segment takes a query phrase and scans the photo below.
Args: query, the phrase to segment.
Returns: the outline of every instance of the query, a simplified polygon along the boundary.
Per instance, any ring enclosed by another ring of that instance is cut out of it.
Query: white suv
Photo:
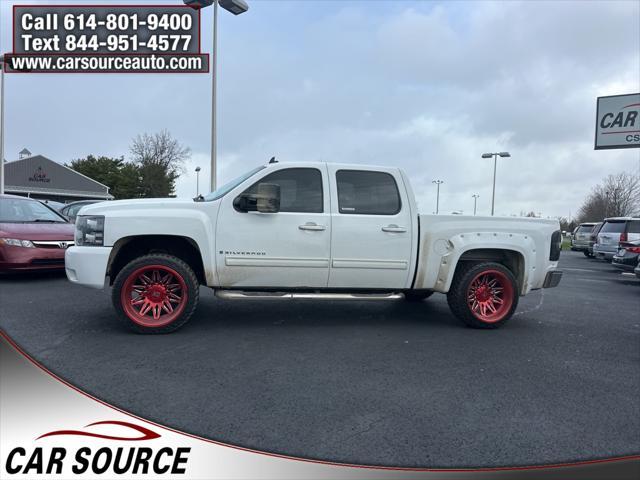
[[[618,250],[620,242],[640,240],[640,217],[613,217],[605,219],[604,224],[600,230],[597,237],[596,243],[593,248],[594,256],[601,259],[611,260]]]

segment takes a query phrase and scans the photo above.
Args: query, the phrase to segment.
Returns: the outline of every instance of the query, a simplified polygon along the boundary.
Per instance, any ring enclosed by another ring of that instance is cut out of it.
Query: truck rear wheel
[[[499,263],[486,262],[488,263],[470,264],[462,266],[457,270],[447,297],[448,303],[453,313],[467,325],[474,328],[489,329],[495,329],[506,323],[516,309],[519,297],[516,279],[511,271]]]
[[[139,333],[151,334],[168,333],[176,330],[186,323],[194,313],[199,299],[199,286],[197,278],[190,266],[179,258],[165,254],[150,254],[135,259],[126,265],[118,274],[113,284],[112,301],[120,319],[131,329]]]

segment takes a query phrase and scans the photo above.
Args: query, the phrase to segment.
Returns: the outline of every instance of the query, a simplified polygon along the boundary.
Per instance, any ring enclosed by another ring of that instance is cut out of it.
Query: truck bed
[[[497,259],[511,254],[513,262],[522,262],[523,273],[519,279],[521,296],[533,289],[542,288],[546,272],[557,268],[557,262],[549,262],[552,236],[559,228],[557,220],[520,217],[505,217],[446,215],[421,215],[417,216],[419,224],[418,247],[418,258],[413,288],[420,289],[430,289],[445,293],[449,290],[453,276],[453,271],[459,260],[490,260],[493,256]]]

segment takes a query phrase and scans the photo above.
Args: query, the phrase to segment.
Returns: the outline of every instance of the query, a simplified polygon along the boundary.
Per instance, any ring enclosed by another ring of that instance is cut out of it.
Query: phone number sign
[[[13,11],[13,24],[14,28],[13,47],[13,54],[147,54],[154,53],[195,54],[200,53],[200,15],[198,11],[183,5],[144,6],[25,6],[15,5]]]

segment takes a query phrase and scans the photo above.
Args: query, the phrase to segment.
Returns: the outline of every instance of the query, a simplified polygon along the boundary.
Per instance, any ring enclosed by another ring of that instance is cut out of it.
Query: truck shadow
[[[44,270],[42,271],[12,272],[0,272],[0,284],[5,283],[31,283],[35,281],[46,281],[55,280],[63,278],[66,279],[66,275],[64,270]]]
[[[441,299],[432,298],[423,302],[413,303],[401,301],[373,301],[281,300],[221,300],[207,296],[201,297],[201,303],[196,313],[187,326],[189,330],[202,329],[208,331],[222,328],[231,329],[251,327],[280,327],[313,328],[322,326],[395,325],[414,325],[419,324],[449,328],[453,327],[458,328],[463,325],[450,313],[443,295]]]

